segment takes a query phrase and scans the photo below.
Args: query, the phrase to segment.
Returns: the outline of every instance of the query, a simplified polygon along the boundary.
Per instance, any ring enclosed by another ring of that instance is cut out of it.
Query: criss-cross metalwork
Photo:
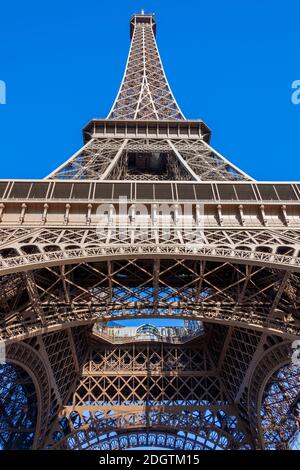
[[[126,67],[120,90],[108,116],[109,119],[147,119],[170,120],[185,119],[177,104],[167,81],[157,47],[155,38],[156,22],[154,15],[142,15],[133,15],[131,22],[131,44]]]
[[[300,413],[300,369],[298,348],[300,336],[300,183],[257,182],[211,147],[209,129],[204,122],[186,120],[173,97],[162,66],[156,43],[156,21],[154,16],[142,13],[131,17],[131,45],[125,73],[119,92],[107,119],[93,119],[83,130],[84,146],[43,180],[0,180],[0,342],[5,345],[6,361],[0,368],[0,449],[124,449],[150,446],[188,450],[233,449],[286,449],[299,447]],[[143,323],[134,335],[121,326],[128,318]],[[158,318],[169,319],[170,327],[158,330],[151,323]],[[184,321],[184,328],[172,328],[173,319]]]

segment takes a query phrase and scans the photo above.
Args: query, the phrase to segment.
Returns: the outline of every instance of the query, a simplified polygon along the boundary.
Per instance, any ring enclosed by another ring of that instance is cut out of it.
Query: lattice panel
[[[264,436],[265,448],[273,450],[279,449],[283,449],[289,446],[294,446],[300,448],[299,442],[300,422],[300,366],[295,364],[289,364],[276,371],[269,380],[265,388],[262,401],[261,418],[262,431]]]
[[[231,163],[219,154],[202,140],[192,141],[194,140],[173,140],[172,142],[182,157],[199,178],[200,180],[204,181],[219,180],[217,181],[228,180],[251,180],[251,178],[240,170],[232,165]]]
[[[300,384],[299,375],[299,365],[291,362],[292,347],[291,343],[284,341],[274,341],[259,360],[252,374],[251,381],[248,393],[248,412],[253,435],[256,437],[257,447],[271,449],[280,449],[299,448],[299,409]]]
[[[299,329],[297,314],[299,307],[298,284],[298,276],[293,276],[289,282],[289,275],[283,271],[257,266],[239,265],[224,261],[220,263],[200,260],[163,259],[154,261],[150,259],[130,259],[49,267],[26,274],[22,279],[22,289],[17,289],[14,285],[14,274],[11,282],[14,287],[2,306],[2,317],[0,333],[4,339],[16,337],[20,335],[38,334],[38,329],[62,324],[83,322],[90,323],[97,320],[108,320],[122,318],[149,317],[171,315],[175,318],[188,318],[198,320],[217,321],[226,325],[235,323],[263,331],[276,331],[297,336]],[[11,277],[4,277],[4,286],[9,285]]]
[[[234,398],[239,390],[240,387],[259,343],[261,335],[260,333],[248,330],[235,329],[233,330],[223,363],[221,371],[221,375],[225,385],[232,398]]]
[[[180,445],[180,448],[185,448],[197,450],[203,449],[250,449],[252,445],[244,431],[239,420],[234,414],[232,409],[215,411],[208,408],[204,410],[191,412],[186,410],[169,411],[157,411],[130,413],[119,415],[114,413],[109,416],[98,414],[94,415],[90,412],[79,413],[73,412],[61,421],[61,429],[65,431],[69,428],[69,434],[64,438],[62,431],[55,433],[55,447],[61,449],[79,449],[83,448],[105,450],[109,448],[120,449],[124,440],[119,441],[119,436],[134,444],[139,442],[137,435],[146,435],[163,434],[172,435],[173,439],[168,441],[171,446]],[[150,442],[154,442],[152,436]]]
[[[135,119],[139,120],[144,119],[171,120],[184,118],[174,98],[170,89],[164,73],[157,48],[155,39],[151,24],[140,23],[135,25],[126,69],[121,87],[119,93],[108,118],[113,119]]]
[[[186,406],[204,403],[224,403],[224,397],[219,379],[215,377],[163,377],[117,376],[112,377],[103,375],[103,377],[84,377],[77,388],[73,400],[73,406],[81,406],[85,405],[96,406],[135,405],[141,404],[154,406],[159,405],[181,404],[185,403]]]
[[[223,157],[202,140],[150,139],[139,138],[131,139],[94,138],[55,171],[50,174],[48,178],[64,179],[115,180],[135,180],[139,181],[164,180],[195,180],[202,181],[221,180],[235,181],[252,180],[250,178]],[[165,169],[157,174],[138,167],[138,159],[143,159],[147,155],[152,156],[152,160],[161,155],[165,162]],[[129,168],[128,164],[129,154],[137,154],[137,159],[135,167]],[[15,235],[22,235],[20,229]]]
[[[0,394],[2,403],[3,413],[0,423],[0,438],[2,442],[2,446],[7,449],[21,449],[36,448],[42,445],[48,428],[49,420],[49,414],[51,407],[51,394],[49,381],[44,361],[34,349],[25,343],[19,342],[7,346],[6,351],[6,362],[1,368]]]
[[[103,347],[91,351],[89,361],[83,366],[83,374],[77,386],[72,402],[73,406],[88,405],[92,406],[142,404],[148,405],[165,404],[179,404],[192,405],[206,403],[220,403],[226,401],[219,379],[213,371],[213,366],[208,353],[204,348],[180,347],[162,345],[148,344],[146,345],[130,345],[123,347]]]
[[[206,229],[202,231],[202,242],[215,246],[226,245],[232,247],[245,246],[266,247],[279,246],[283,245],[289,247],[299,243],[300,235],[300,231],[282,230],[278,231],[266,229],[254,230],[245,229],[241,230],[228,229]],[[83,246],[86,244],[99,242],[99,236],[94,227],[87,229],[80,229],[72,227],[73,228],[40,228],[34,233],[26,234],[26,238],[22,238],[21,242],[18,242],[19,238],[15,238],[15,232],[12,228],[9,239],[14,242],[24,246],[34,243],[38,245],[64,244],[76,244]],[[108,235],[108,228],[106,228],[106,238]],[[119,239],[118,244],[123,242]]]
[[[69,339],[66,331],[61,331],[56,333],[46,335],[42,338],[44,343],[56,382],[57,387],[62,398],[65,399],[76,378],[75,366]]]
[[[117,154],[125,141],[118,139],[93,139],[64,164],[52,173],[48,178],[53,179],[100,179],[109,166],[112,160]]]
[[[228,327],[221,325],[214,325],[210,328],[209,332],[210,332],[208,348],[215,365],[217,368],[220,358],[224,345],[225,340],[229,330]]]
[[[96,349],[90,352],[89,361],[83,368],[83,374],[92,372],[96,373],[108,370],[113,371],[158,371],[206,371],[212,368],[213,364],[207,351],[203,345],[201,349],[186,346],[181,348],[178,346],[158,345],[152,344],[150,345],[133,344],[121,347],[115,346],[108,346]]]
[[[88,346],[88,339],[87,335],[90,328],[85,326],[86,327],[76,327],[72,328],[71,333],[73,337],[76,353],[77,360],[80,365],[82,365],[87,354]]]
[[[0,449],[27,449],[32,447],[36,429],[38,409],[37,408],[38,402],[35,387],[32,379],[24,369],[14,364],[7,363],[0,365],[0,374],[1,382],[0,386],[1,406],[3,413],[1,417],[0,432]]]

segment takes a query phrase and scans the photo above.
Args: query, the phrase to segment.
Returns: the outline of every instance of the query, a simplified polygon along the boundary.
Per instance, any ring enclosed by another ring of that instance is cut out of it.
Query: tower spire
[[[108,118],[112,119],[163,120],[182,120],[184,117],[172,93],[165,74],[158,50],[155,37],[156,29],[156,22],[155,15],[151,14],[145,14],[143,8],[140,14],[136,14],[131,17],[130,25],[131,41],[129,54],[125,71],[119,92],[110,112]]]

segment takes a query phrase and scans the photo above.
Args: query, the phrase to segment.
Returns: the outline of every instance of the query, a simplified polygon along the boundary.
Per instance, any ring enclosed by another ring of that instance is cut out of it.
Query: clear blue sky
[[[180,106],[187,117],[203,119],[212,130],[212,145],[223,154],[255,178],[262,180],[300,180],[299,160],[300,154],[300,107],[291,103],[291,83],[300,78],[299,43],[300,0],[213,0],[209,1],[193,0],[178,1],[170,0],[114,0],[110,2],[65,0],[46,2],[27,0],[1,3],[0,54],[0,80],[5,80],[7,87],[7,105],[0,105],[0,151],[1,161],[0,178],[39,178],[46,175],[74,153],[82,144],[81,128],[92,117],[106,117],[120,84],[129,46],[129,16],[142,8],[157,15],[158,31],[157,38],[160,51],[170,84]]]

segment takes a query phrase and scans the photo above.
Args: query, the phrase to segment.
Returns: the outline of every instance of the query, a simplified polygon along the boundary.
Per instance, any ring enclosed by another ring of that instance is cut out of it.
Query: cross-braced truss
[[[202,121],[186,121],[173,96],[164,73],[155,41],[155,16],[142,14],[131,18],[131,47],[121,88],[107,120],[93,120],[84,129],[85,146],[41,182],[0,182],[0,272],[0,339],[6,347],[6,363],[0,366],[0,449],[122,449],[151,446],[190,450],[228,449],[285,449],[299,447],[300,378],[293,348],[300,338],[300,192],[296,184],[287,186],[259,184],[209,146],[210,131]],[[133,319],[147,321],[146,332],[153,318],[179,319],[202,326],[188,335],[152,337],[140,335],[117,338],[106,329],[107,322]],[[192,201],[189,225],[180,226],[184,203]],[[116,200],[125,195],[130,201],[129,213],[124,216]],[[140,200],[147,213],[143,228],[136,218]],[[161,207],[172,200],[170,211],[163,216]],[[98,214],[97,205],[105,202],[105,210]],[[200,204],[206,205],[200,215]]]
[[[184,119],[183,115],[177,104],[168,84],[162,65],[156,44],[155,35],[155,17],[152,15],[134,15],[131,21],[132,34],[131,45],[126,68],[120,90],[111,110],[108,117],[112,119],[150,119],[165,120]]]
[[[232,325],[251,326],[254,330],[275,332],[282,337],[286,335],[291,339],[297,339],[300,330],[299,315],[299,295],[297,285],[300,278],[296,275],[290,276],[283,270],[232,263],[228,261],[219,262],[206,260],[184,259],[155,259],[120,259],[55,266],[3,277],[2,282],[6,290],[2,293],[1,323],[0,338],[9,340],[15,336],[28,337],[38,332],[48,331],[72,324],[92,323],[98,320],[105,321],[140,317],[145,318],[164,317],[197,319],[203,321]]]
[[[50,174],[47,178],[66,179],[113,180],[135,180],[139,181],[172,180],[196,181],[229,180],[236,181],[251,180],[251,178],[223,157],[202,139],[190,141],[187,139],[183,140],[169,139],[151,139],[93,138],[81,149],[77,152],[64,164]]]

